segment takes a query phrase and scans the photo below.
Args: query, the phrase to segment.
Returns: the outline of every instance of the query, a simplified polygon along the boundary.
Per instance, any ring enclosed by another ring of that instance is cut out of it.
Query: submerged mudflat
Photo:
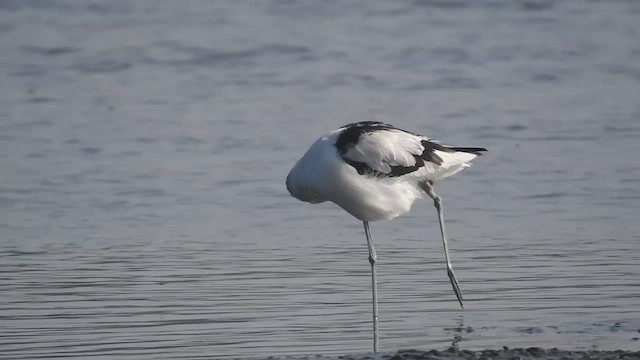
[[[590,350],[580,351],[561,350],[556,348],[548,349],[539,347],[519,348],[512,348],[504,347],[500,350],[481,350],[477,351],[465,350],[460,350],[452,347],[444,351],[432,350],[400,350],[394,353],[387,353],[333,356],[323,356],[319,355],[298,357],[287,357],[283,358],[271,357],[265,358],[265,360],[385,360],[430,360],[447,359],[490,360],[488,359],[507,360],[546,359],[556,360],[615,359],[640,359],[640,352],[636,351],[625,351],[621,350],[609,351]]]

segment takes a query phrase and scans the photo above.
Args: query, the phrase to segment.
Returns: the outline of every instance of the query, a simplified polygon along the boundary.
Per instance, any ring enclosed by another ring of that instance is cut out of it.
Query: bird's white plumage
[[[470,153],[433,150],[433,154],[442,159],[440,164],[426,162],[417,170],[401,176],[377,176],[373,174],[359,174],[357,170],[344,159],[363,163],[381,174],[389,174],[392,166],[416,166],[416,155],[420,155],[426,148],[421,142],[429,138],[392,128],[388,128],[363,133],[353,145],[342,155],[335,146],[338,138],[348,127],[344,127],[328,133],[318,139],[292,169],[287,178],[287,186],[291,194],[300,200],[312,203],[331,201],[362,221],[371,221],[394,218],[410,210],[413,203],[425,193],[420,182],[430,181],[434,183],[452,175],[471,165],[469,161],[478,155]]]
[[[369,221],[393,218],[410,210],[415,200],[426,193],[433,199],[438,216],[447,267],[447,273],[459,303],[463,306],[462,292],[455,276],[448,251],[441,197],[433,191],[433,184],[458,172],[470,165],[470,161],[486,149],[482,148],[467,148],[443,146],[423,136],[404,131],[387,124],[376,122],[363,122],[350,124],[320,137],[294,166],[287,177],[286,184],[290,193],[300,200],[312,203],[332,201],[363,222],[368,247],[372,278],[373,328],[373,351],[378,352],[378,312],[376,262],[377,257],[374,244],[370,234]]]

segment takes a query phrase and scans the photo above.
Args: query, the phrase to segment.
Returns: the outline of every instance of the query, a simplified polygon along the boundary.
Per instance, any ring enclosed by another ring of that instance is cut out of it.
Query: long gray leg
[[[464,308],[462,295],[460,287],[454,273],[452,265],[449,257],[447,240],[444,221],[443,208],[442,201],[441,197],[434,192],[433,187],[431,183],[427,181],[423,188],[427,193],[434,201],[434,205],[437,210],[441,233],[445,253],[445,257],[447,266],[447,273],[453,287],[453,289],[462,308]]]
[[[378,352],[378,341],[379,337],[378,328],[378,312],[377,289],[377,284],[376,265],[377,256],[370,232],[368,221],[363,222],[369,253],[369,263],[371,264],[372,278],[373,309],[373,331],[374,335],[373,342],[373,346],[374,352]]]

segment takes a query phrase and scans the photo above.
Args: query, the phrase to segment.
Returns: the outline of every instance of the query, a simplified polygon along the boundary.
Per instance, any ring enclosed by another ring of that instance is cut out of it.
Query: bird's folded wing
[[[381,173],[388,174],[392,171],[392,167],[412,167],[416,166],[416,157],[419,157],[424,152],[425,148],[421,142],[427,139],[401,130],[393,129],[381,129],[361,134],[356,144],[352,146],[342,155],[346,160],[364,163],[373,169]]]

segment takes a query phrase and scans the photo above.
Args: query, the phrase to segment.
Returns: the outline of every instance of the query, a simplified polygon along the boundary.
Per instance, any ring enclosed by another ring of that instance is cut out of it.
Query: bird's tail
[[[447,147],[442,151],[436,150],[435,153],[437,155],[442,159],[442,163],[436,168],[430,179],[434,182],[439,181],[456,174],[465,168],[471,166],[471,162],[475,157],[480,156],[482,152],[487,151],[485,148],[475,147]]]

